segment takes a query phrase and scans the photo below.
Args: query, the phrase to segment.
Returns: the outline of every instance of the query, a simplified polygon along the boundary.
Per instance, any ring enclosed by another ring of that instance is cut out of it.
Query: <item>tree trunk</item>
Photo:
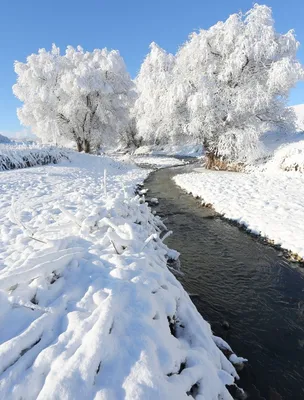
[[[239,162],[231,162],[218,154],[217,150],[210,150],[206,149],[205,152],[205,168],[209,169],[218,170],[231,171],[238,172],[243,170],[244,166],[244,164]]]
[[[76,141],[77,149],[78,152],[84,151],[83,150],[82,142],[80,141]]]
[[[90,147],[90,143],[86,138],[84,141],[84,149],[85,153],[90,153],[91,148]]]
[[[206,162],[205,167],[208,169],[222,169],[218,167],[223,163],[222,157],[218,156],[216,151],[212,151],[206,150],[205,152]]]
[[[205,167],[208,169],[216,169],[218,170],[227,169],[227,164],[224,160],[219,154],[217,148],[213,146],[210,147],[207,141],[205,140],[203,144],[205,151],[205,160],[206,158]]]

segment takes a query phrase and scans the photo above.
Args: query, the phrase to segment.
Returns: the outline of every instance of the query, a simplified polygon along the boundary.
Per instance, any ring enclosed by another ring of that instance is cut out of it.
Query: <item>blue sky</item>
[[[206,28],[240,10],[246,11],[253,5],[253,1],[241,0],[216,0],[212,1],[202,0],[101,0],[97,1],[93,0],[54,0],[50,1],[36,0],[2,0],[0,4],[0,47],[1,51],[0,66],[0,132],[11,135],[22,129],[16,115],[16,109],[20,103],[14,98],[11,88],[16,79],[13,69],[14,60],[25,61],[26,56],[43,47],[49,49],[54,41],[62,50],[69,44],[75,46],[79,44],[87,50],[105,47],[118,49],[124,58],[131,75],[135,76],[143,59],[148,51],[149,44],[154,41],[167,50],[174,53],[185,40],[190,32],[196,29]],[[276,0],[261,2],[272,7],[277,30],[283,33],[293,28],[296,32],[298,40],[303,43],[298,53],[300,61],[304,64],[304,0]],[[291,92],[290,104],[304,103],[304,82]]]

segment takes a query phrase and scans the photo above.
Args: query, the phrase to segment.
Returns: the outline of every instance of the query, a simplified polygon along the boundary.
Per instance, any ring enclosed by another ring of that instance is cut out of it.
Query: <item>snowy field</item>
[[[146,203],[132,194],[135,184],[143,180],[150,171],[140,169],[131,164],[115,161],[107,157],[73,154],[71,162],[65,161],[55,165],[0,172],[0,325],[0,399],[7,399],[160,399],[187,399],[189,394],[197,393],[197,399],[232,399],[225,385],[232,384],[237,376],[235,369],[217,346],[227,349],[225,342],[213,336],[209,325],[198,313],[187,294],[167,267],[167,259],[179,255],[165,245],[163,236],[165,228],[159,218],[152,215]],[[231,361],[241,361],[228,349]]]
[[[304,205],[302,200],[304,195],[304,175],[297,172],[285,172],[279,169],[276,173],[272,170],[263,172],[241,173],[214,171],[209,171],[198,168],[193,172],[174,177],[176,184],[195,196],[201,197],[204,203],[212,205],[218,213],[245,226],[252,232],[263,236],[304,258],[304,228],[303,224],[304,216]]]

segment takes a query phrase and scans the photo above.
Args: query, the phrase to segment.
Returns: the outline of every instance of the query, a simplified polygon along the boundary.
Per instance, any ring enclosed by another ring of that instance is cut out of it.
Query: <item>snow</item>
[[[304,104],[301,104],[290,107],[294,110],[294,111],[296,115],[297,119],[296,125],[299,130],[304,131]]]
[[[232,399],[225,386],[233,383],[237,376],[235,369],[219,348],[230,348],[225,342],[212,336],[210,325],[201,317],[181,285],[167,267],[167,258],[178,258],[178,253],[166,247],[162,233],[166,230],[159,217],[153,215],[142,197],[133,195],[133,187],[148,175],[149,170],[139,168],[128,162],[116,161],[110,158],[71,153],[71,160],[55,165],[0,172],[0,325],[0,397],[4,399],[149,399],[187,399],[192,386],[198,384],[198,399]]]
[[[267,238],[298,255],[304,259],[304,227],[302,222],[304,218],[304,205],[302,199],[304,195],[304,175],[297,172],[287,172],[280,170],[270,169],[264,172],[257,171],[249,173],[243,173],[212,171],[196,168],[193,172],[175,176],[174,180],[176,184],[194,196],[199,196],[205,204],[211,204],[218,213],[222,214],[225,218],[236,221],[240,224],[246,226],[249,231]]]
[[[304,172],[304,134],[297,134],[303,139],[295,142],[286,143],[279,147],[274,153],[272,158],[261,168],[270,171],[276,171],[280,170],[289,171],[295,171]]]
[[[203,151],[202,145],[200,145],[193,143],[194,144],[190,143],[186,144],[168,144],[160,146],[142,146],[136,149],[134,153],[136,155],[149,155],[149,154],[153,155],[172,156],[185,156],[198,157],[202,155]]]
[[[171,167],[185,164],[188,162],[184,159],[179,159],[172,157],[160,156],[153,155],[149,156],[134,156],[131,158],[137,165],[148,166],[152,168],[160,168]]]
[[[159,203],[159,202],[158,198],[151,198],[150,200],[150,204],[153,205],[158,205]]]

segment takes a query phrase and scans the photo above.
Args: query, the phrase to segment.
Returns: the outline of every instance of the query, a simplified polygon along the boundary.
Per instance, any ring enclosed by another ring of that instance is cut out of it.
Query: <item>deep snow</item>
[[[163,243],[162,235],[165,228],[160,219],[152,214],[146,203],[132,194],[134,185],[144,179],[149,171],[105,157],[73,154],[71,163],[66,161],[58,165],[0,172],[0,325],[0,398],[7,399],[158,399],[188,399],[192,386],[198,391],[197,399],[232,399],[224,385],[232,384],[238,374],[219,348],[229,348],[220,338],[213,337],[210,326],[199,314],[181,285],[167,267],[167,259],[178,255]]]

